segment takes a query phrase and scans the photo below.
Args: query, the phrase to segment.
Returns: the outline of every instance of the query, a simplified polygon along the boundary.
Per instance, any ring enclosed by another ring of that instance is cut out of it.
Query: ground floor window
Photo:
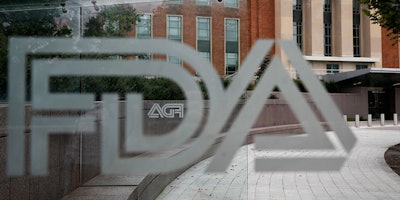
[[[356,70],[359,70],[368,68],[368,65],[361,65],[357,64],[356,66]]]
[[[339,73],[339,65],[337,64],[327,64],[326,69],[326,73],[329,74]]]
[[[238,54],[236,53],[226,53],[226,75],[229,75],[235,73],[238,69]]]

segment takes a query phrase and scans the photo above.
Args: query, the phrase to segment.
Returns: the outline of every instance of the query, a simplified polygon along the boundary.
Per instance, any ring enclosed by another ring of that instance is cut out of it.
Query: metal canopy
[[[400,87],[400,68],[369,68],[365,69],[359,70],[334,74],[329,74],[322,77],[323,81],[332,81],[344,86],[348,86],[351,87],[355,86],[372,87],[393,87],[397,86]]]

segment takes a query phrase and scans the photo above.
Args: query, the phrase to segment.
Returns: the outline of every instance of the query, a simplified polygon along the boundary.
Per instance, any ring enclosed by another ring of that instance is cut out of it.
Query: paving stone
[[[261,155],[256,153],[253,145],[243,146],[237,153],[232,163],[235,163],[234,170],[229,170],[221,177],[217,180],[215,176],[204,175],[204,172],[193,168],[188,170],[177,180],[170,183],[157,199],[159,200],[172,199],[178,199],[175,197],[189,197],[194,194],[195,199],[283,199],[289,200],[292,199],[338,199],[400,199],[400,177],[389,168],[385,161],[383,156],[388,147],[400,142],[400,127],[385,127],[381,128],[366,128],[352,129],[358,139],[357,144],[339,172],[296,172],[286,173],[278,172],[262,173],[253,171],[255,155]],[[179,185],[185,182],[180,178],[193,180],[189,190],[180,190],[181,194],[171,193],[171,190],[183,187]],[[197,165],[203,167],[208,165],[211,159],[206,159]],[[209,192],[210,188],[215,188],[213,192]],[[193,193],[196,189],[201,192]]]

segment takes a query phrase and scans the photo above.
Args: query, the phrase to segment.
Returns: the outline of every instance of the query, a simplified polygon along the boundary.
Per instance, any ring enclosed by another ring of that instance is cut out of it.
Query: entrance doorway
[[[372,91],[368,91],[368,99],[369,107],[368,111],[370,115],[371,114],[373,119],[378,119],[380,118],[380,114],[384,113],[385,115],[385,119],[392,119],[392,116],[394,112],[394,98],[393,93],[389,90],[370,90]]]
[[[372,116],[372,118],[376,119],[380,118],[380,114],[383,113],[385,113],[385,104],[384,102],[386,93],[382,90],[375,90],[371,91],[368,91],[368,97],[369,107],[368,111]]]

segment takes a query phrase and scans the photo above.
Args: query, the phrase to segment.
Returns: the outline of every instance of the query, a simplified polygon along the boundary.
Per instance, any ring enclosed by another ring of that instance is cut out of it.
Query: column
[[[275,0],[275,39],[278,40],[293,40],[293,21],[292,0]],[[290,66],[288,61],[286,57],[278,45],[275,45],[275,56],[280,56],[281,60],[283,64],[287,69],[290,73]]]
[[[324,1],[320,0],[305,0],[303,5],[304,13],[303,25],[304,27],[303,39],[304,45],[304,51],[305,55],[314,56],[324,56],[324,32],[323,19],[324,21],[323,11]]]
[[[353,23],[352,0],[333,0],[332,3],[332,16],[333,49],[333,56],[348,57],[353,57]]]
[[[382,35],[381,27],[380,26],[376,24],[372,24],[372,23],[367,16],[363,15],[361,15],[361,31],[362,29],[361,36],[361,52],[363,57],[370,57],[379,58],[381,62],[376,62],[373,67],[381,68],[382,66],[382,40],[381,42],[382,37],[387,37],[384,35]]]

